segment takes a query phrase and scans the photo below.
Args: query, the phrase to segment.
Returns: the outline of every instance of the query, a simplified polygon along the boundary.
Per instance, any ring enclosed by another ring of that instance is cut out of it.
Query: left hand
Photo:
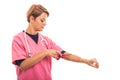
[[[94,59],[90,59],[88,62],[88,65],[94,67],[95,68],[99,68],[99,64],[97,60],[95,59],[97,58],[92,58]]]

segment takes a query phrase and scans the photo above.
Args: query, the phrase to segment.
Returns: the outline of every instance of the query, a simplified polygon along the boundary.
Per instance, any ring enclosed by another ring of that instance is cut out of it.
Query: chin
[[[35,30],[39,32],[43,31],[44,28],[38,28]]]
[[[36,30],[39,32],[43,31],[43,29],[39,29],[41,30]]]

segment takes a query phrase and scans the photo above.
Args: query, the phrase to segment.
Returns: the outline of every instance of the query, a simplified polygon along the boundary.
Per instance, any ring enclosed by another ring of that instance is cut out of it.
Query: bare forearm
[[[24,60],[20,65],[21,70],[25,70],[31,67],[36,64],[40,61],[47,56],[55,57],[60,54],[60,52],[55,50],[49,49],[50,50],[46,49],[48,50],[43,50],[43,51],[31,57]]]
[[[79,62],[88,64],[88,59],[87,59],[74,55],[70,53],[66,52],[65,55],[66,53],[66,57],[64,59],[75,62]]]
[[[45,57],[48,55],[44,52],[40,52],[42,53],[39,53],[33,56],[26,59],[22,62],[20,66],[21,70],[25,70],[31,67],[37,63]]]
[[[88,64],[90,66],[97,68],[99,68],[99,64],[97,60],[95,59],[97,58],[87,59],[83,58],[69,53],[67,52],[64,53],[65,55],[64,59],[75,62],[78,62]]]

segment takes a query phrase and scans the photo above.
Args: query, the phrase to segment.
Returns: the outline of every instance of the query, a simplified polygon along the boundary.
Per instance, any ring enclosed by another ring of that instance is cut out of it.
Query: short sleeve
[[[16,60],[25,59],[26,57],[26,52],[24,47],[20,38],[16,37],[15,36],[12,42],[12,62],[14,65]]]
[[[48,46],[50,49],[54,49],[60,51],[60,52],[64,50],[54,42],[54,41],[47,37]]]

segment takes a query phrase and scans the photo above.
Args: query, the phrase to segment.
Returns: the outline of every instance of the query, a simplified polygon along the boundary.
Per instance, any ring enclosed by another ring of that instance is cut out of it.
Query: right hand
[[[56,58],[61,54],[60,51],[55,50],[51,49],[45,51],[48,51],[46,52],[48,57],[49,56]]]

